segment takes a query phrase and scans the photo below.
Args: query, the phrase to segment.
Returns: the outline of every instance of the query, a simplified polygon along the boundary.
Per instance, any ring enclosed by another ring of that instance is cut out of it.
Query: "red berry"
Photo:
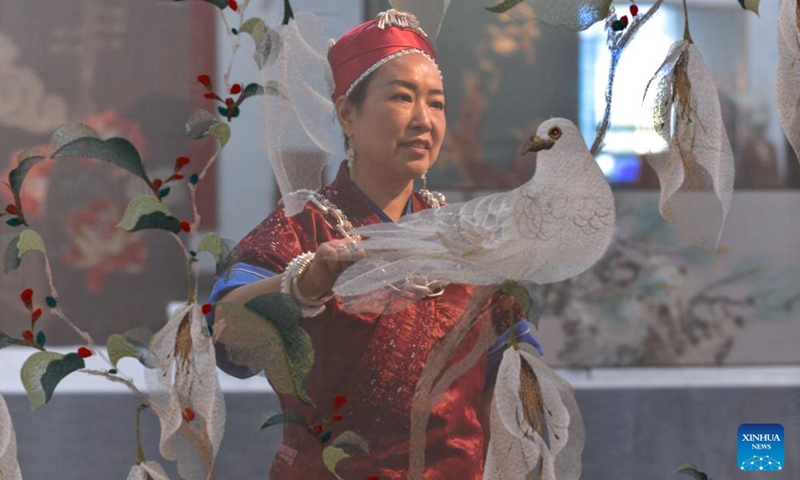
[[[629,20],[627,16],[623,16],[620,20],[624,27],[627,27],[629,24]]]
[[[33,290],[30,288],[26,288],[26,289],[22,291],[20,295],[20,298],[29,310],[32,308],[32,300]]]
[[[204,94],[204,97],[208,99],[214,99],[217,97],[215,93],[211,92],[209,92]]]
[[[200,74],[202,75],[198,75],[197,80],[207,88],[210,89],[212,88],[212,85],[210,76],[206,74]]]
[[[372,476],[368,476],[366,480],[380,480],[379,476],[375,475],[370,475]]]
[[[205,303],[207,304],[203,304],[201,308],[203,314],[206,315],[210,313],[213,307],[212,306],[212,305]]]
[[[234,100],[231,98],[229,97],[225,99],[225,102],[226,106],[230,107],[234,104]]]
[[[189,407],[185,407],[182,413],[183,420],[187,423],[191,422],[195,419],[196,415],[193,409]]]
[[[159,189],[162,185],[163,183],[161,179],[155,179],[153,182],[155,189]]]
[[[176,172],[180,170],[191,162],[190,158],[183,156],[176,158],[174,169]]]
[[[181,221],[180,225],[182,230],[187,233],[191,231],[191,224],[187,221],[183,220],[185,221]]]
[[[181,174],[176,173],[169,177],[167,181],[175,181],[180,180],[184,178],[185,177]]]
[[[9,214],[14,215],[18,213],[18,210],[15,204],[9,204],[5,207],[5,211]]]
[[[318,435],[322,433],[323,427],[321,424],[315,424],[313,428],[313,432]]]
[[[331,416],[331,420],[335,422],[339,422],[343,420],[344,416],[341,414],[336,413]]]
[[[33,338],[33,334],[31,330],[25,330],[22,335],[23,339],[29,342],[32,342],[34,337]]]
[[[83,358],[88,358],[92,356],[93,352],[89,349],[85,347],[80,347],[77,352],[78,355]]]
[[[232,10],[237,11],[238,9],[238,3],[234,0],[228,0],[227,4]]]
[[[234,95],[239,94],[242,90],[242,89],[241,85],[237,83],[238,84],[234,84],[230,89],[230,93]]]
[[[632,16],[637,16],[639,12],[639,7],[636,5],[634,4],[630,6],[630,9],[629,9]]]
[[[34,323],[38,320],[42,313],[42,312],[41,308],[37,308],[36,310],[32,312],[31,316],[31,320],[33,324]]]
[[[341,395],[337,395],[333,398],[333,402],[334,408],[338,410],[340,408],[347,402],[347,400],[346,396],[339,394]]]

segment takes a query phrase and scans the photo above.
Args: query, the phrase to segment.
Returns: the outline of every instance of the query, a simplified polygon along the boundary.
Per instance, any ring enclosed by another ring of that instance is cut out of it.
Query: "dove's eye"
[[[557,140],[561,137],[562,133],[561,129],[558,127],[553,127],[549,130],[548,135],[552,140]]]

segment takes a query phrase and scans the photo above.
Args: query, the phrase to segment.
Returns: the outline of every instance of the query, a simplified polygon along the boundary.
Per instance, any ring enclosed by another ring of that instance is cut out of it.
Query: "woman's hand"
[[[365,256],[364,250],[358,247],[358,242],[351,238],[332,240],[319,245],[316,251],[316,255],[303,276],[297,280],[297,286],[301,294],[309,300],[317,300],[330,292],[338,276],[348,267]]]

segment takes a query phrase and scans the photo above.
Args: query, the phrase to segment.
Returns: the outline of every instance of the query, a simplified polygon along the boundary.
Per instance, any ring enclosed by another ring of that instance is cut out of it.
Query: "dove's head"
[[[531,136],[522,151],[521,155],[531,152],[538,152],[544,150],[550,150],[565,137],[570,138],[581,137],[577,127],[569,120],[562,118],[553,118],[544,122],[539,126],[535,135]]]

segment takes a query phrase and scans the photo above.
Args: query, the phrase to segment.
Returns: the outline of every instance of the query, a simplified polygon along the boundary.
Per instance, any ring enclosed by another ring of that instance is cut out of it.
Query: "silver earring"
[[[419,193],[431,207],[435,209],[440,207],[446,203],[444,195],[438,192],[432,192],[427,189],[427,183],[426,172],[421,177],[422,187]]]
[[[427,184],[426,173],[423,173],[421,177],[422,185],[422,189],[423,191],[427,191]]]
[[[353,147],[352,137],[348,137],[348,148],[346,153],[347,155],[346,160],[347,158],[347,165],[348,169],[352,172],[354,161],[355,153]]]

